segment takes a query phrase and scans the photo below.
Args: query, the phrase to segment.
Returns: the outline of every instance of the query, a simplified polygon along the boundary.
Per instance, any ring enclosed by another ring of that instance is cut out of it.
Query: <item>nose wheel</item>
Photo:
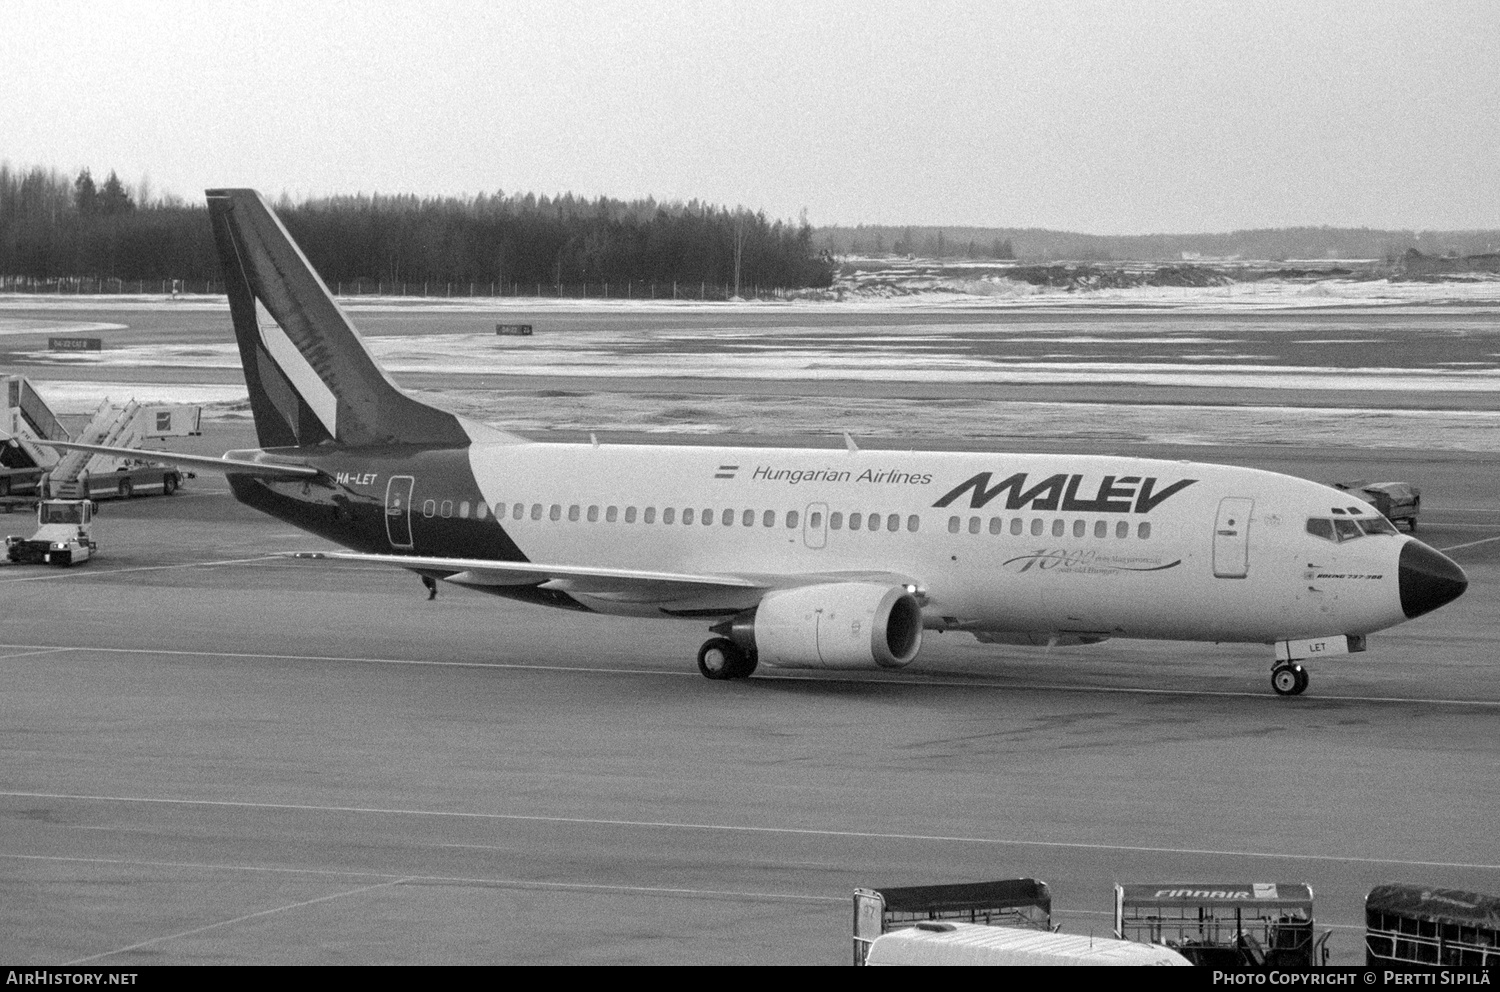
[[[1301,665],[1293,664],[1279,664],[1273,670],[1271,679],[1274,691],[1278,694],[1285,696],[1302,694],[1307,688],[1309,683],[1309,676],[1307,672]]]
[[[756,668],[758,659],[754,653],[747,651],[728,638],[717,637],[704,642],[698,653],[698,667],[704,676],[712,680],[728,680],[748,677]]]

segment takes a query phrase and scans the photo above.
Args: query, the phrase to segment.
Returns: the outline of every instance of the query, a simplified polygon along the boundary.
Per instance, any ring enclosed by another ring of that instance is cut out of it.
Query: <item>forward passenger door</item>
[[[1221,500],[1216,521],[1213,548],[1213,565],[1215,578],[1245,578],[1248,574],[1248,534],[1253,501],[1246,498],[1228,497]]]

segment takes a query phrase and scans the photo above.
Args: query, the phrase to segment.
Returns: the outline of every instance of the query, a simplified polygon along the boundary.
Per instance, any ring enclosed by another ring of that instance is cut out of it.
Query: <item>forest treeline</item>
[[[283,196],[274,209],[327,283],[474,284],[528,289],[585,283],[672,282],[781,289],[830,286],[834,272],[833,262],[814,246],[809,225],[768,219],[765,214],[697,202],[628,201],[496,192],[464,198],[403,195],[336,196],[293,202]],[[45,168],[17,169],[0,162],[0,275],[48,279],[82,276],[130,281],[176,279],[204,281],[220,278],[206,207],[171,197],[151,199],[145,183],[132,192],[113,173],[98,183],[87,169],[74,178]]]
[[[1374,259],[1394,261],[1413,248],[1428,255],[1475,255],[1500,251],[1500,230],[1439,231],[1382,230],[1363,228],[1306,227],[1238,231],[1218,234],[1094,235],[1034,228],[1003,228],[857,225],[820,227],[814,231],[814,244],[837,255],[875,256],[908,254],[927,258],[1018,259],[1030,262],[1073,261],[1146,261],[1177,260],[1187,256],[1273,260],[1300,259]]]

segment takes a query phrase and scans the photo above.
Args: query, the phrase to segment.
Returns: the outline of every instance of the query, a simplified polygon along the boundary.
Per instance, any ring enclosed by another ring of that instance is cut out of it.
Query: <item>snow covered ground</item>
[[[1500,280],[1427,284],[1333,279],[1319,282],[1264,282],[1198,289],[1138,287],[1094,292],[1029,291],[1014,296],[953,293],[940,289],[888,299],[846,297],[840,301],[417,300],[366,297],[342,301],[357,324],[361,314],[482,315],[482,321],[505,321],[510,314],[557,315],[567,331],[514,339],[486,333],[374,333],[366,339],[380,363],[397,373],[460,376],[425,398],[480,420],[532,433],[558,429],[746,435],[838,433],[882,437],[1085,438],[1210,444],[1349,444],[1500,452],[1500,404],[1440,402],[1443,396],[1500,396]],[[242,387],[74,381],[67,366],[108,380],[108,368],[239,369],[232,342],[123,343],[85,354],[35,352],[37,388],[61,412],[86,412],[106,397],[208,403],[211,416],[248,417]],[[149,313],[224,313],[223,298],[0,297],[0,335],[112,332],[124,326],[97,319],[118,310],[133,334],[150,326]],[[881,382],[1055,386],[1059,400],[1087,398],[1087,385],[1196,387],[1188,403],[1019,402],[997,399],[916,400],[882,396]],[[662,377],[683,380],[740,378],[746,387],[728,396],[612,391],[608,379]],[[849,397],[764,395],[753,383],[846,380],[864,384]],[[566,377],[577,387],[468,389],[465,373]],[[1372,399],[1379,390],[1432,397],[1432,405],[1481,407],[1468,410],[1390,412]],[[1297,395],[1332,390],[1370,394],[1370,402],[1333,409],[1298,404]],[[1276,388],[1289,397],[1287,407],[1235,399],[1235,390]],[[1389,345],[1399,336],[1408,347],[1394,363]],[[1231,405],[1201,405],[1204,388]],[[1004,316],[1022,309],[1030,317],[1018,325]],[[634,318],[611,327],[610,313]]]

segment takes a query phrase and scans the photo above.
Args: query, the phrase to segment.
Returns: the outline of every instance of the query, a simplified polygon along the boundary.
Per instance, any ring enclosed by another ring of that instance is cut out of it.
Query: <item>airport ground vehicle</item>
[[[1029,878],[985,882],[903,887],[859,888],[854,891],[853,963],[863,965],[872,943],[881,935],[905,928],[933,922],[955,922],[1043,931],[1051,931],[1051,893],[1046,883]]]
[[[184,473],[174,467],[142,462],[136,463],[124,462],[110,472],[95,473],[86,471],[79,474],[67,491],[76,497],[96,499],[117,497],[127,499],[137,495],[152,493],[170,495],[181,487]]]
[[[6,375],[0,411],[0,497],[28,494],[57,498],[80,499],[126,498],[149,493],[172,494],[190,474],[176,467],[150,461],[137,447],[143,441],[200,434],[201,406],[181,404],[103,403],[75,439],[25,378]],[[72,440],[132,449],[129,457],[74,451],[59,454],[48,442]]]
[[[1405,523],[1409,532],[1415,532],[1421,504],[1421,489],[1407,482],[1370,483],[1363,480],[1345,483],[1334,483],[1335,488],[1356,493],[1372,505],[1393,524]]]
[[[1500,898],[1466,891],[1393,884],[1377,886],[1367,894],[1365,904],[1366,926],[1366,965],[1372,967],[1427,965],[1437,967],[1493,967],[1500,963]]]
[[[1167,883],[1115,885],[1115,938],[1169,946],[1197,965],[1226,969],[1274,967],[1303,968],[1326,964],[1328,931],[1316,934],[1313,913],[1313,893],[1308,885],[1279,883],[1222,884]]]
[[[86,499],[67,500],[40,500],[37,505],[38,530],[29,539],[13,536],[6,538],[7,558],[12,562],[24,564],[48,564],[65,567],[87,561],[98,547],[91,534],[94,504]]]
[[[1028,966],[1188,966],[1192,962],[1171,948],[1107,938],[957,922],[923,922],[875,938],[864,964],[872,966],[955,965]]]

